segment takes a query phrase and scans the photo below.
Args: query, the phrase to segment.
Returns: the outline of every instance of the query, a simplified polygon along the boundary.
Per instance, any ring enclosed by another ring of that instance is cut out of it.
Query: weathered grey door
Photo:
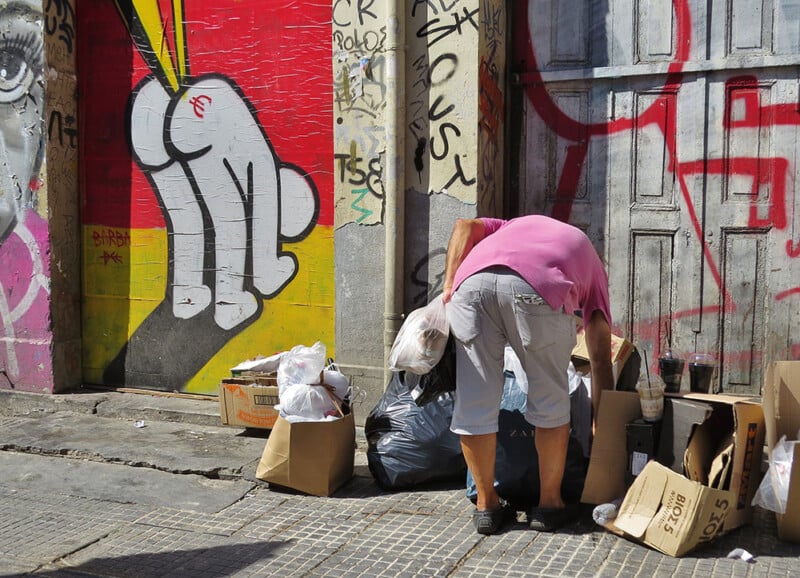
[[[658,357],[669,347],[685,358],[695,351],[713,354],[719,364],[714,389],[759,394],[765,366],[770,360],[800,358],[800,216],[797,211],[798,75],[800,32],[800,3],[742,0],[606,0],[520,0],[514,5],[510,127],[521,127],[510,143],[519,214],[544,212],[585,229],[607,262],[611,284],[615,330],[633,340],[655,371]]]

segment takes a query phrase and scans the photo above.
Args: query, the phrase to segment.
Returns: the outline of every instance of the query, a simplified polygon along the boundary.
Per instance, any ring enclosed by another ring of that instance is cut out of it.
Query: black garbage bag
[[[518,511],[524,511],[538,504],[540,486],[538,457],[534,443],[535,427],[526,421],[524,415],[528,395],[520,387],[513,373],[506,371],[503,396],[501,401],[495,471],[495,487],[499,495]],[[569,503],[580,502],[589,462],[575,428],[573,426],[569,441],[564,475],[562,483],[562,498]],[[591,403],[589,398],[581,393],[581,388],[577,388],[570,396],[573,416],[577,413],[586,413],[582,408],[575,408],[576,404]],[[467,496],[474,504],[477,500],[477,492],[473,478],[468,470],[467,475]]]
[[[466,472],[466,466],[461,449],[459,437],[449,430],[453,411],[453,392],[443,392],[420,407],[410,393],[418,384],[419,376],[404,372],[395,372],[382,398],[366,418],[364,429],[368,444],[367,455],[369,469],[379,486],[384,489],[397,490],[435,482],[462,480]]]

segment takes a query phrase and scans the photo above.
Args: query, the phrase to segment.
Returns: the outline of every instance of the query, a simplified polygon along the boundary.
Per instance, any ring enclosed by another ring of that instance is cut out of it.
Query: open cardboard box
[[[766,437],[768,451],[771,457],[772,450],[784,434],[788,440],[798,440],[798,429],[800,429],[800,361],[776,361],[769,366],[766,374],[763,395],[763,404],[766,421]],[[787,502],[787,508],[784,514],[776,513],[778,539],[789,542],[800,543],[800,464],[800,447],[795,445]]]
[[[632,342],[622,337],[611,334],[611,355],[613,375],[618,389],[622,389],[619,382],[623,380],[623,373],[633,375],[632,379],[634,384],[639,371],[638,363],[633,367],[628,368],[631,364],[627,363],[631,358],[635,348]],[[579,329],[576,338],[576,344],[571,353],[571,359],[577,371],[586,374],[590,374],[590,360],[587,346],[585,340],[585,333],[583,329]],[[629,384],[631,390],[633,385]]]
[[[219,386],[219,393],[220,415],[222,424],[249,428],[270,429],[275,425],[279,412],[274,407],[279,402],[277,382],[275,378],[267,379],[259,379],[259,383],[252,379],[244,378],[230,378],[222,380]]]
[[[634,350],[634,345],[625,338],[613,335],[611,337],[611,355],[612,363],[621,368],[630,357]],[[576,344],[572,351],[571,356],[577,360],[589,363],[589,356],[588,349],[585,342],[585,334],[582,329],[577,333],[576,340]]]
[[[704,422],[693,429],[684,454],[684,463],[690,465],[688,477],[654,461],[648,463],[626,491],[625,475],[628,459],[625,438],[625,424],[642,416],[638,394],[624,391],[605,391],[602,395],[587,476],[581,501],[590,504],[608,503],[624,497],[618,517],[606,526],[610,531],[650,546],[668,555],[680,556],[721,534],[749,522],[752,515],[751,501],[760,481],[760,467],[765,431],[764,415],[760,404],[742,396],[685,393],[668,395],[665,404],[670,404],[674,400],[689,400],[709,405],[712,409]],[[716,480],[720,489],[708,486],[696,480]]]

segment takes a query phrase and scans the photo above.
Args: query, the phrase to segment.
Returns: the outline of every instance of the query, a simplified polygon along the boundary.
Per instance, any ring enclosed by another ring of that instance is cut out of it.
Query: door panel
[[[695,351],[714,354],[719,362],[716,390],[759,394],[766,364],[774,359],[800,358],[800,223],[797,208],[798,82],[800,12],[770,1],[678,0],[668,3],[651,0],[612,0],[586,3],[570,14],[555,0],[532,0],[515,4],[512,90],[522,90],[521,109],[514,111],[524,127],[512,161],[513,182],[519,182],[519,212],[549,214],[585,229],[608,265],[615,332],[629,336],[647,357],[651,370],[657,369],[657,357],[669,348],[686,357]]]

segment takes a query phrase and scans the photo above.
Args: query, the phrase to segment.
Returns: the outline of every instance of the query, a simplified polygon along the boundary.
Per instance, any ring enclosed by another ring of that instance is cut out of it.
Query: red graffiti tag
[[[199,118],[204,118],[205,108],[206,104],[210,104],[212,101],[211,97],[204,94],[197,96],[190,99],[189,103],[193,106],[195,115]]]

